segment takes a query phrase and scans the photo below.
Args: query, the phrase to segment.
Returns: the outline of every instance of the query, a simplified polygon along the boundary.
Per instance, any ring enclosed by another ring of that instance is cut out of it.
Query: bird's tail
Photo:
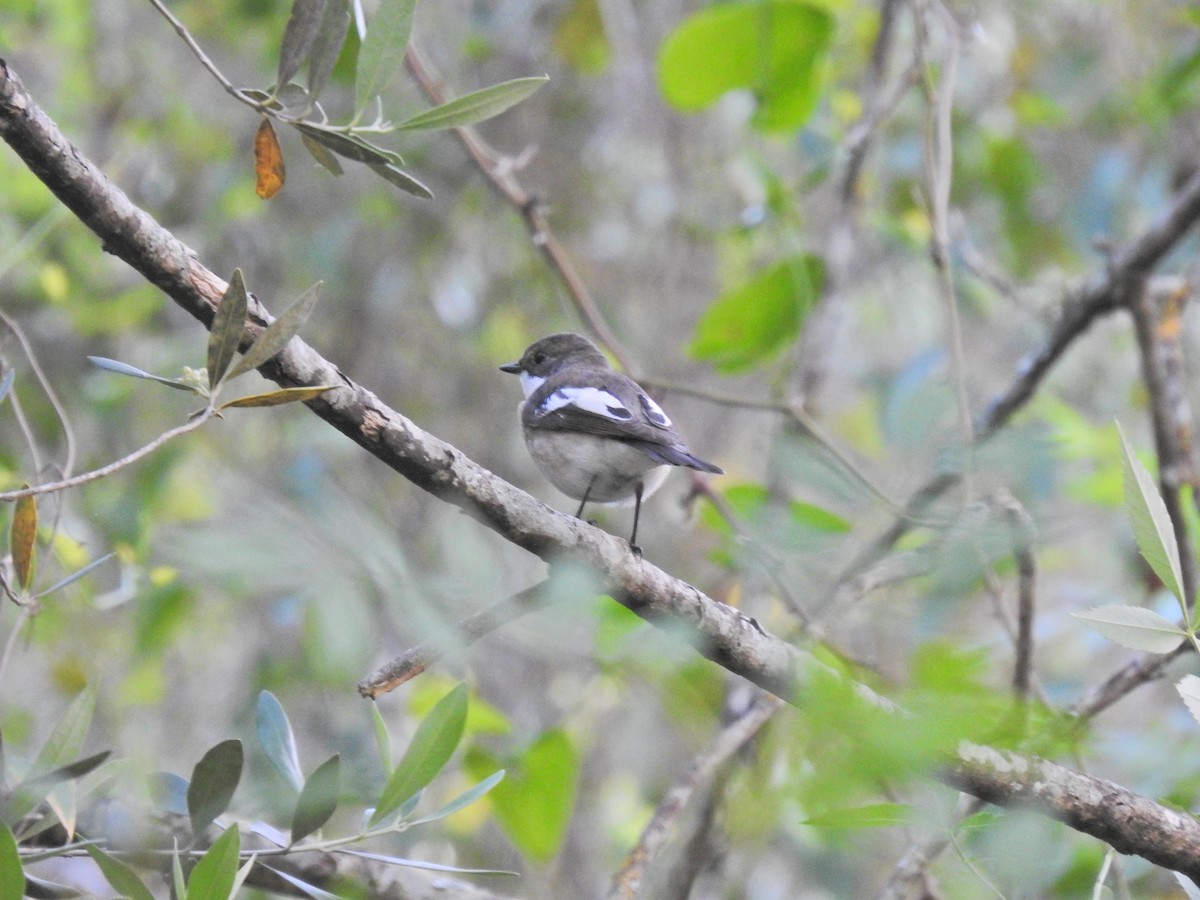
[[[724,474],[721,468],[697,457],[681,446],[677,445],[668,445],[645,442],[637,442],[636,446],[652,459],[664,465],[682,466],[715,474]]]

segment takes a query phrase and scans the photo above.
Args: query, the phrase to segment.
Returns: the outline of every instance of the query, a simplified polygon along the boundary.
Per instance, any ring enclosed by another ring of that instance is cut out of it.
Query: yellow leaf
[[[261,199],[270,199],[275,196],[284,185],[286,175],[282,151],[270,120],[264,117],[255,135],[254,144],[256,183],[256,192]]]
[[[37,514],[36,501],[33,496],[20,497],[16,504],[11,527],[10,546],[14,569],[18,584],[23,589],[27,589],[32,577],[34,549],[37,527]]]

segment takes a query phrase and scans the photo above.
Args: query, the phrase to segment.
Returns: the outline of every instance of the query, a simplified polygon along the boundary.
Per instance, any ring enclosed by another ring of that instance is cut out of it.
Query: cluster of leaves
[[[432,813],[416,816],[423,791],[447,765],[462,739],[468,706],[467,686],[460,684],[443,697],[422,721],[401,760],[393,767],[387,729],[376,707],[374,713],[385,782],[375,806],[366,810],[359,831],[339,838],[312,839],[336,813],[341,791],[341,759],[336,753],[304,777],[291,724],[277,698],[264,690],[257,704],[257,737],[262,752],[296,794],[287,833],[261,821],[247,827],[271,846],[255,850],[243,849],[241,828],[231,820],[222,824],[241,779],[245,762],[242,741],[225,740],[205,752],[188,779],[160,772],[152,780],[156,811],[188,823],[190,840],[157,854],[144,847],[122,847],[102,833],[81,835],[76,825],[77,804],[110,788],[115,777],[108,751],[76,760],[95,708],[95,689],[89,688],[78,695],[16,785],[8,788],[8,763],[0,756],[3,791],[0,809],[0,896],[17,897],[26,893],[26,878],[57,897],[78,896],[67,887],[44,882],[24,872],[23,864],[56,856],[89,854],[115,889],[133,900],[150,900],[153,896],[137,868],[170,868],[175,896],[185,900],[223,900],[233,897],[257,864],[268,869],[308,896],[325,900],[336,896],[290,873],[271,867],[269,860],[295,849],[324,850],[361,856],[385,863],[457,873],[506,874],[495,870],[464,869],[352,849],[348,845],[426,825],[463,810],[492,790],[504,777],[503,770],[492,773]],[[56,825],[65,831],[65,840],[53,847],[25,846]],[[204,846],[214,824],[221,830],[215,840]],[[146,859],[159,859],[158,867]]]
[[[403,62],[409,45],[416,0],[381,0],[368,27],[360,35],[354,81],[354,110],[342,125],[331,122],[319,100],[345,48],[352,16],[360,25],[366,21],[359,0],[295,0],[281,43],[275,83],[270,89],[234,88],[219,74],[233,96],[263,115],[254,143],[257,193],[266,200],[276,195],[286,181],[283,152],[272,124],[273,120],[296,129],[305,148],[319,164],[334,175],[343,174],[342,160],[360,163],[409,194],[428,199],[434,194],[405,168],[402,156],[367,139],[392,133],[453,128],[475,123],[499,114],[532,94],[547,81],[545,76],[513,79],[481,89],[394,123],[384,118],[381,93]],[[305,84],[294,81],[303,68]],[[373,108],[375,117],[369,122],[364,121]]]
[[[1136,456],[1118,423],[1124,469],[1125,501],[1136,542],[1141,553],[1157,577],[1179,605],[1182,626],[1153,610],[1136,606],[1120,604],[1100,606],[1074,615],[1108,638],[1131,649],[1157,654],[1173,654],[1186,640],[1200,653],[1200,620],[1194,598],[1185,595],[1178,543],[1171,517],[1150,473]],[[1188,674],[1177,683],[1176,688],[1194,718],[1200,723],[1200,677]]]
[[[180,378],[168,378],[152,374],[120,361],[99,357],[88,357],[95,365],[120,374],[149,380],[203,397],[208,403],[200,415],[219,415],[224,409],[274,406],[314,399],[337,385],[288,388],[242,397],[216,405],[221,388],[238,377],[256,369],[278,354],[297,333],[309,316],[318,299],[320,283],[312,286],[266,328],[237,363],[232,362],[244,334],[249,296],[240,269],[235,269],[228,286],[217,307],[209,336],[205,368],[197,371],[186,369]]]

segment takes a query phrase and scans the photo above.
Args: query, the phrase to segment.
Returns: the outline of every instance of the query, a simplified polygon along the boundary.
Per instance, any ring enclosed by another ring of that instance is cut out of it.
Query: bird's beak
[[[519,363],[513,362],[499,367],[500,371],[512,374],[520,374],[521,370]]]

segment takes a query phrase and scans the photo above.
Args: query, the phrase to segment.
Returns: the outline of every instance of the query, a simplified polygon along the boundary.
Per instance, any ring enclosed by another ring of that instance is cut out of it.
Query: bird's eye
[[[547,357],[545,353],[540,351],[534,355],[533,360],[534,364],[540,365],[545,362]]]

